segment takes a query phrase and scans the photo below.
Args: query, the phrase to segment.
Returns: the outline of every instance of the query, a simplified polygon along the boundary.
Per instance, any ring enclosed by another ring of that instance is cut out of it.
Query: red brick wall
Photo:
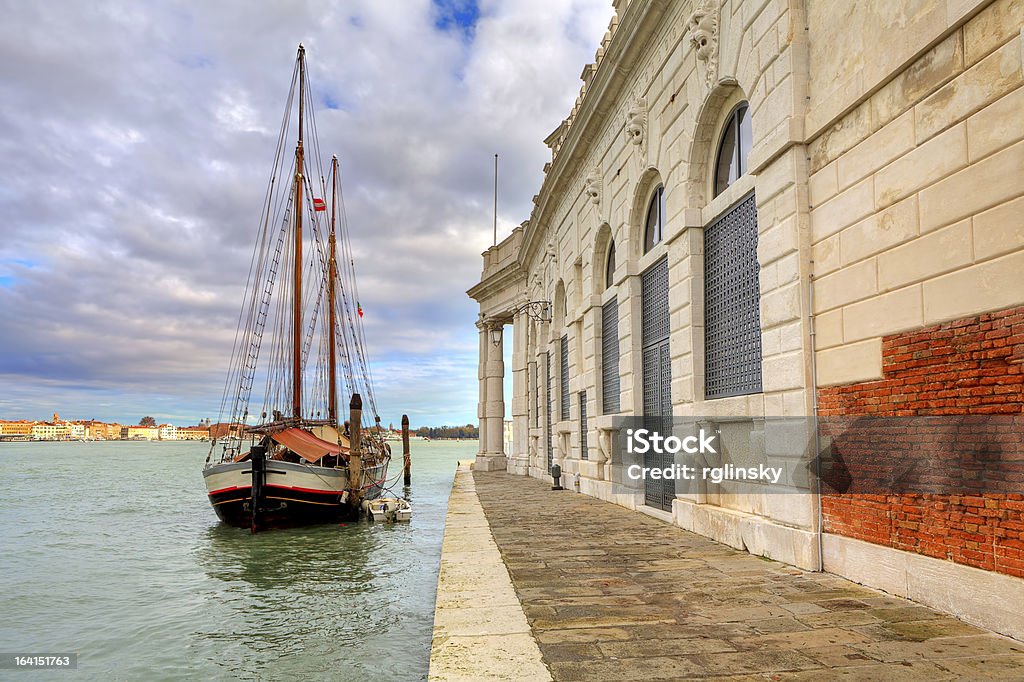
[[[1024,414],[1024,306],[958,320],[884,338],[882,346],[883,380],[818,389],[819,413],[823,416],[877,415],[890,416],[989,414]],[[843,496],[823,495],[824,531],[1024,578],[1024,495],[1010,494],[959,495],[904,494]]]

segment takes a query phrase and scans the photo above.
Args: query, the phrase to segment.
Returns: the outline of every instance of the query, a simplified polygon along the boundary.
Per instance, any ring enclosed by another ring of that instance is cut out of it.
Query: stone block
[[[843,324],[842,309],[838,308],[834,310],[816,315],[814,319],[815,331],[815,349],[820,350],[840,345],[843,341]]]
[[[1024,196],[978,214],[973,217],[974,254],[976,261],[981,261],[1024,249]]]
[[[901,597],[907,595],[907,560],[910,554],[885,547],[828,533],[822,533],[823,570],[856,582],[870,586]]]
[[[877,258],[878,264],[878,283],[880,292],[890,291],[946,273],[970,264],[972,260],[971,220],[968,219],[918,238],[904,245],[880,254]]]
[[[841,119],[830,128],[813,139],[808,146],[808,154],[810,158],[810,171],[815,172],[823,168],[866,137],[871,131],[871,111],[867,103],[863,103]],[[814,128],[813,113],[809,112],[808,117],[812,119],[809,125]]]
[[[917,196],[913,195],[902,201],[896,203],[844,230],[838,235],[840,242],[840,261],[844,266],[876,254],[919,235],[918,206]]]
[[[914,148],[914,117],[912,112],[908,111],[872,134],[866,139],[837,159],[838,189],[842,190],[873,173]]]
[[[802,310],[801,301],[801,289],[799,282],[795,282],[761,296],[760,311],[762,328],[767,329],[795,319],[799,319]]]
[[[798,178],[804,177],[806,164],[803,150],[798,147],[791,147],[788,151],[783,153],[761,170],[756,179],[756,190],[759,200],[766,200],[774,197],[783,190],[796,182]]]
[[[974,164],[922,191],[919,197],[921,228],[924,231],[950,224],[1024,194],[1024,142],[1020,142]]]
[[[876,273],[876,260],[872,258],[841,269],[827,276],[814,279],[814,312],[818,313],[836,308],[871,297],[879,292]]]
[[[870,100],[871,116],[876,125],[883,125],[911,107],[917,102],[963,71],[963,51],[959,33],[953,33],[923,55],[879,90]]]
[[[814,244],[812,248],[813,271],[816,277],[822,277],[839,269],[841,265],[841,232]]]
[[[1019,86],[1022,78],[1021,48],[1019,43],[1012,41],[967,70],[933,94],[915,106],[915,130],[918,143],[930,138],[951,125],[965,118]]]
[[[779,329],[780,352],[786,352],[800,350],[803,348],[804,342],[803,327],[802,320],[796,320],[787,324],[783,324]]]
[[[477,455],[474,466],[477,471],[493,471],[506,470],[507,466],[507,460],[505,456],[485,455]]]
[[[1024,298],[1024,250],[963,269],[924,283],[924,323],[929,324],[1023,304]]]
[[[813,532],[759,519],[745,519],[740,526],[745,547],[751,554],[776,560],[808,570],[817,570],[819,565],[817,537]],[[793,495],[775,495],[772,497],[796,497]]]
[[[837,172],[838,162],[832,161],[820,170],[810,175],[808,184],[809,198],[809,202],[812,207],[823,203],[838,193],[838,176]]]
[[[970,161],[973,163],[1014,143],[1024,139],[1024,120],[1020,114],[1024,109],[1024,87],[1020,87],[970,117],[967,122],[968,150]]]
[[[812,209],[810,213],[812,241],[818,242],[867,216],[874,210],[874,178],[868,178],[847,189],[823,204]]]
[[[882,336],[922,326],[923,321],[921,285],[914,285],[904,289],[889,293],[844,308],[844,340],[850,342]]]
[[[881,338],[879,337],[816,352],[817,383],[819,387],[852,383],[882,379],[882,368]]]
[[[799,247],[798,220],[796,216],[792,216],[768,228],[759,234],[757,249],[759,263],[770,263],[786,255],[797,251]]]
[[[799,352],[792,352],[783,355],[765,356],[762,361],[762,373],[763,391],[768,392],[799,388],[806,383],[805,377],[804,356]]]
[[[874,200],[876,208],[883,208],[967,166],[967,148],[966,125],[960,124],[917,147],[881,170],[875,176],[875,193]]]
[[[965,49],[965,59],[967,64],[974,64],[1010,40],[1016,37],[1020,29],[1024,24],[1024,3],[1019,0],[998,0],[992,3],[966,24],[963,29],[963,38]]]

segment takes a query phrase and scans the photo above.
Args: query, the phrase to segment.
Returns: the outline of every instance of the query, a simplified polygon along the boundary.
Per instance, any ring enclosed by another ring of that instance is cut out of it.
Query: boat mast
[[[329,339],[328,348],[329,393],[328,398],[328,416],[333,426],[337,427],[337,383],[336,360],[336,340],[335,336],[336,322],[336,313],[335,309],[336,297],[335,282],[337,274],[335,229],[337,208],[338,160],[336,154],[332,158],[332,199],[331,218],[329,236],[328,309]]]
[[[296,150],[296,164],[294,208],[295,214],[294,247],[293,314],[293,417],[301,420],[302,384],[301,363],[302,339],[302,213],[303,177],[304,151],[303,144],[304,90],[305,82],[304,47],[300,42],[298,49],[299,76],[298,113],[298,140]]]

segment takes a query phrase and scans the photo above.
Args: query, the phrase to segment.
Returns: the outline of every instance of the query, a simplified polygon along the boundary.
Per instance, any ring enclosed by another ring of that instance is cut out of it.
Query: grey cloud
[[[406,411],[417,421],[465,422],[475,419],[476,330],[474,305],[463,294],[480,273],[479,253],[491,243],[491,155],[502,154],[500,232],[527,218],[548,152],[540,140],[566,115],[577,93],[581,65],[590,60],[612,11],[608,0],[557,3],[528,0],[485,1],[471,39],[457,31],[438,31],[430,1],[385,3],[366,1],[338,3],[141,3],[6,2],[0,35],[0,274],[0,383],[16,387],[0,400],[0,417],[40,417],[55,408],[71,416],[116,418],[161,409],[184,420],[211,415],[220,394],[297,42],[306,43],[314,92],[337,107],[316,110],[321,152],[340,157],[366,326],[384,415]]]

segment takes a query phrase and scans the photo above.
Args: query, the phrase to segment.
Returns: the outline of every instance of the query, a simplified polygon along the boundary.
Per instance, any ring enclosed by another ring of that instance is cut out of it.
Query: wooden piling
[[[407,415],[403,415],[401,422],[403,450],[403,461],[404,483],[407,486],[411,484],[411,457],[410,446],[409,419]]]
[[[359,393],[354,393],[350,402],[350,440],[349,473],[350,503],[358,509],[363,497],[362,482],[361,439],[361,424],[362,402]]]

